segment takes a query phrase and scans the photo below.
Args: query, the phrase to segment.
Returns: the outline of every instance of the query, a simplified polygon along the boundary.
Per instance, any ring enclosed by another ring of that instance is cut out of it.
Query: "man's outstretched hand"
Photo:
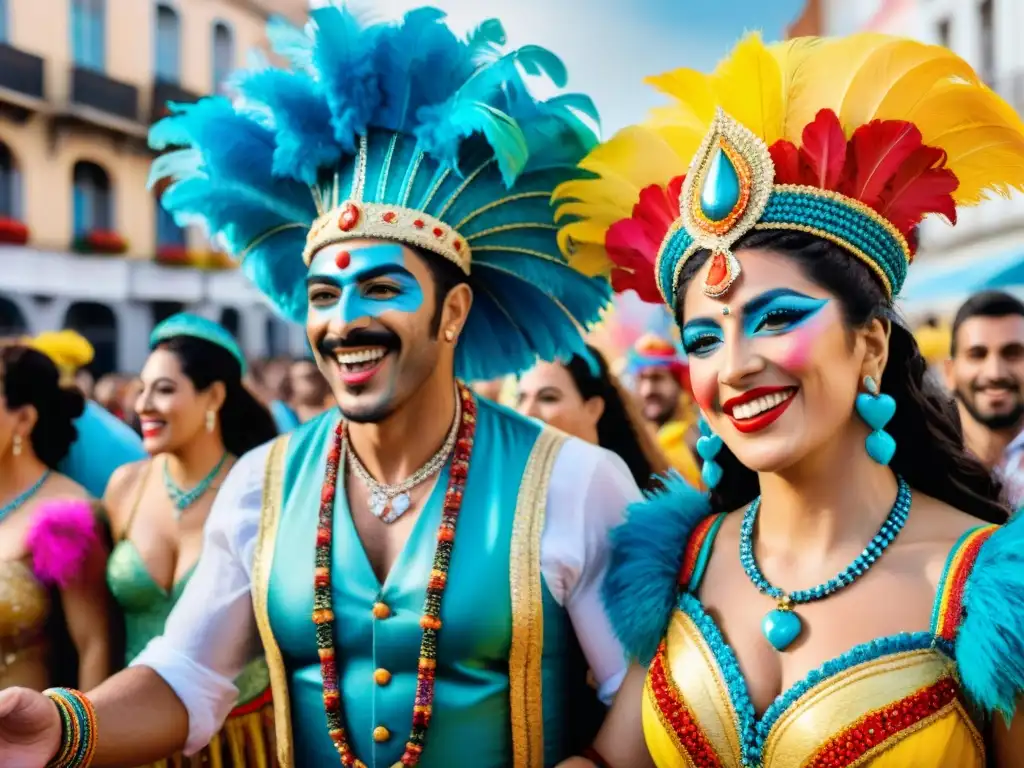
[[[10,688],[0,692],[0,766],[7,768],[44,768],[57,752],[60,746],[61,734],[61,721],[56,705],[44,694],[25,688]]]

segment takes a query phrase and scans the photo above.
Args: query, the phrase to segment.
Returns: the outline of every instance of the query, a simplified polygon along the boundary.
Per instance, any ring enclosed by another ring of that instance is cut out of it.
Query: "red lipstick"
[[[737,431],[748,434],[760,431],[766,428],[776,421],[787,409],[793,400],[798,389],[791,387],[757,387],[728,400],[723,405],[723,410],[730,419]],[[787,396],[778,404],[749,418],[737,418],[733,413],[735,408],[763,397],[779,393],[783,393]]]

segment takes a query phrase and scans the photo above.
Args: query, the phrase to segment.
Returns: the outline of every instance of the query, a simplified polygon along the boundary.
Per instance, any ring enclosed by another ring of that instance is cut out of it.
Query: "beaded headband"
[[[768,145],[719,108],[684,182],[679,201],[680,217],[673,223],[660,246],[654,268],[663,299],[674,306],[679,277],[688,259],[703,248],[712,251],[711,262],[704,281],[703,292],[710,297],[724,297],[741,273],[740,265],[730,247],[752,229],[788,230],[809,233],[840,245],[870,268],[880,280],[891,299],[903,284],[913,255],[906,239],[890,222],[862,202],[830,190],[795,184],[774,184],[776,171]]]
[[[466,275],[470,273],[471,252],[466,240],[452,227],[441,220],[423,211],[397,204],[368,202],[362,201],[367,175],[367,140],[364,135],[359,141],[357,158],[353,166],[353,178],[351,184],[351,198],[324,211],[322,201],[318,199],[318,209],[322,212],[313,223],[307,235],[303,256],[304,263],[308,266],[316,252],[328,245],[356,239],[375,239],[390,240],[416,246],[454,262]],[[338,187],[336,183],[334,189],[336,194]]]

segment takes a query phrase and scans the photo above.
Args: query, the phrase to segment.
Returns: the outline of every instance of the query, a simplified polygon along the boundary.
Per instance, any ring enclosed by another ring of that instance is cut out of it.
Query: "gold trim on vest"
[[[541,666],[544,642],[542,577],[540,563],[541,540],[545,522],[548,489],[555,460],[566,437],[563,433],[544,428],[534,445],[524,472],[518,496],[512,535],[510,563],[510,578],[512,609],[512,634],[509,661],[510,712],[514,768],[544,768],[544,746]]]
[[[290,703],[287,673],[282,654],[271,628],[268,606],[269,586],[283,495],[283,479],[289,435],[283,435],[275,440],[269,452],[265,467],[260,521],[252,577],[252,593],[255,618],[269,669],[274,708],[278,758],[281,768],[294,768]]]

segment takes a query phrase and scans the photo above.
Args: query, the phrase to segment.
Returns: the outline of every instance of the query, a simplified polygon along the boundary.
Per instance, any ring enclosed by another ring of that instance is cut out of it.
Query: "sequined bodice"
[[[30,568],[24,561],[0,561],[0,688],[6,684],[7,670],[17,662],[25,660],[30,654],[45,651],[45,627],[51,607],[49,591],[37,579]],[[40,655],[40,661],[46,660]]]
[[[952,649],[960,597],[953,575],[940,589],[931,630],[884,637],[856,647],[821,666],[776,699],[760,717],[756,716],[739,663],[715,622],[693,593],[695,582],[687,578],[660,647],[649,669],[643,699],[643,722],[646,742],[658,768],[688,768],[692,766],[723,766],[729,768],[791,768],[867,766],[874,768],[984,768],[985,748],[961,690]],[[706,561],[706,552],[689,560]]]
[[[187,585],[194,567],[175,583],[168,592],[154,580],[133,542],[125,538],[115,545],[107,564],[107,582],[124,615],[126,636],[125,663],[130,663],[154,637],[162,634],[168,616]],[[269,687],[269,673],[262,658],[249,663],[235,682],[239,690],[239,703],[245,703],[254,699]]]

